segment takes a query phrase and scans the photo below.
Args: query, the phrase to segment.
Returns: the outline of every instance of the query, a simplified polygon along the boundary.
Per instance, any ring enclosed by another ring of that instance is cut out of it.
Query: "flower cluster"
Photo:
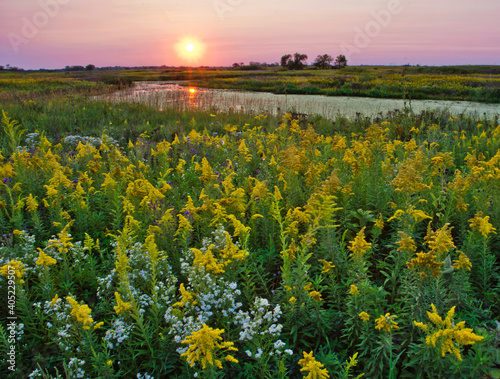
[[[472,328],[465,328],[465,321],[461,321],[455,324],[454,320],[455,310],[454,306],[448,311],[444,320],[439,314],[434,304],[431,304],[432,312],[427,312],[428,317],[432,324],[425,324],[421,322],[414,321],[415,326],[419,327],[426,335],[426,344],[434,347],[438,347],[443,358],[448,353],[455,355],[458,360],[462,361],[460,349],[460,345],[472,345],[476,342],[483,340],[485,338],[474,334]]]
[[[181,343],[189,345],[188,350],[180,355],[185,358],[192,368],[196,362],[200,362],[204,370],[208,364],[212,366],[214,365],[221,369],[223,368],[221,360],[217,358],[221,353],[233,351],[238,351],[238,349],[234,347],[234,343],[229,341],[224,341],[220,335],[225,331],[222,329],[214,329],[204,324],[203,324],[202,328],[194,332],[185,339]],[[226,354],[223,359],[229,362],[238,363],[238,361],[230,354]]]
[[[313,352],[307,353],[304,350],[303,354],[303,358],[297,362],[302,366],[301,371],[307,371],[309,372],[305,379],[325,379],[330,378],[328,371],[324,367],[322,363],[316,360],[317,359],[313,356]]]

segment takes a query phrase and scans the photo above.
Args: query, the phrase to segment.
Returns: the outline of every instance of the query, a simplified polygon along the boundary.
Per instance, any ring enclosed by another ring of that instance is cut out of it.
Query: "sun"
[[[175,49],[177,54],[179,58],[190,63],[194,63],[199,61],[204,55],[206,47],[204,43],[198,39],[193,37],[184,37],[179,40],[175,45]]]

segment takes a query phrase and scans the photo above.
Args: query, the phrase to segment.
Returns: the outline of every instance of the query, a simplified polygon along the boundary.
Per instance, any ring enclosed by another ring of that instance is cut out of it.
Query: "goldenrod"
[[[370,315],[369,314],[365,312],[361,312],[359,315],[359,316],[362,320],[364,322],[368,321],[370,319]]]
[[[374,328],[388,332],[389,332],[394,329],[399,329],[398,323],[393,320],[398,317],[387,312],[384,317],[384,315],[380,315],[380,317],[374,321],[378,324]]]
[[[89,329],[89,326],[93,323],[93,319],[90,317],[91,309],[86,305],[80,305],[77,301],[72,298],[68,296],[66,299],[70,304],[72,308],[71,314],[77,321],[82,323],[84,329]]]
[[[114,309],[117,315],[119,315],[123,313],[129,312],[132,308],[131,304],[128,302],[124,302],[121,297],[121,295],[117,292],[115,292],[115,296],[117,304],[118,305],[114,306]]]
[[[208,364],[213,366],[214,362],[218,368],[222,368],[221,361],[215,358],[220,350],[233,351],[238,351],[233,342],[224,342],[220,335],[224,333],[224,329],[214,329],[204,324],[203,324],[202,328],[188,336],[180,343],[189,345],[188,350],[180,356],[185,358],[192,368],[196,362],[200,361],[203,369],[205,369]],[[225,360],[237,363],[239,362],[230,355],[226,355]]]
[[[330,377],[327,369],[323,365],[322,363],[317,361],[315,357],[313,356],[313,352],[307,353],[304,350],[303,354],[303,358],[297,362],[302,366],[301,371],[309,371],[309,374],[304,379],[325,379]]]
[[[465,322],[461,321],[456,324],[453,320],[455,311],[455,307],[450,308],[444,320],[439,315],[434,304],[431,304],[432,312],[426,312],[432,324],[426,324],[414,321],[414,325],[418,327],[426,333],[426,344],[435,347],[439,347],[442,358],[448,353],[454,354],[458,360],[462,360],[460,349],[460,345],[472,345],[476,342],[481,341],[484,337],[474,334],[472,329],[468,328],[465,328]]]
[[[10,272],[13,267],[14,271],[14,275],[15,277],[20,279],[23,275],[25,270],[24,265],[21,261],[16,261],[12,260],[7,264],[5,265],[0,268],[0,274],[5,277],[7,278],[10,274]]]
[[[478,212],[473,219],[469,219],[470,227],[478,231],[486,238],[491,233],[495,233],[496,235],[496,230],[493,226],[489,221],[489,216],[481,217],[483,216],[483,212]]]
[[[42,249],[38,248],[39,254],[40,252],[39,257],[36,262],[37,265],[40,265],[46,267],[57,263],[57,260],[51,257],[45,253]]]
[[[354,295],[356,296],[360,294],[358,287],[355,285],[351,285],[350,288],[349,294]]]
[[[354,257],[358,256],[359,257],[366,253],[371,246],[371,243],[368,243],[365,239],[364,231],[366,227],[363,227],[357,234],[354,240],[350,242],[351,246],[348,246],[348,249],[352,251]]]

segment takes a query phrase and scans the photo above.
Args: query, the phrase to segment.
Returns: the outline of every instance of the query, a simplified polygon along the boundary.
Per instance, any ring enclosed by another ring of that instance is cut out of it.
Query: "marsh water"
[[[119,91],[108,97],[109,100],[139,102],[159,109],[172,108],[181,110],[190,109],[199,109],[214,112],[242,112],[252,114],[282,114],[288,112],[302,113],[309,115],[320,115],[330,119],[340,115],[351,118],[359,114],[370,117],[411,106],[412,111],[418,113],[424,110],[447,109],[454,115],[462,114],[492,117],[500,114],[500,104],[493,104],[459,101],[429,100],[414,100],[410,102],[397,99],[384,99],[360,97],[309,95],[291,95],[232,90],[223,90],[194,87],[187,87],[178,82],[137,82],[134,87]]]

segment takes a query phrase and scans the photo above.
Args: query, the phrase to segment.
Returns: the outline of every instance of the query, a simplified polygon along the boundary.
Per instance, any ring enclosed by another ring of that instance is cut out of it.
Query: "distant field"
[[[318,94],[330,96],[359,96],[381,98],[459,100],[495,103],[500,102],[500,66],[459,66],[425,67],[414,66],[408,67],[386,66],[354,66],[338,70],[317,70],[312,68],[295,71],[285,70],[280,67],[265,68],[258,70],[209,69],[139,69],[105,70],[49,73],[20,73],[0,72],[0,94],[7,87],[18,86],[23,92],[29,83],[24,80],[42,80],[36,87],[56,86],[68,80],[76,80],[95,83],[87,88],[97,89],[95,82],[120,86],[129,86],[135,81],[159,81],[181,80],[190,85],[212,88],[258,91],[286,94]],[[8,80],[22,80],[12,84]],[[49,86],[48,80],[54,81]]]
[[[499,368],[500,258],[500,129],[497,118],[451,114],[442,109],[417,113],[410,108],[369,117],[327,119],[318,115],[308,124],[292,117],[195,110],[159,109],[125,101],[96,101],[96,94],[109,93],[136,80],[183,79],[195,82],[245,87],[242,83],[291,82],[298,90],[310,82],[319,87],[346,77],[346,83],[396,83],[401,79],[406,92],[437,79],[451,88],[478,80],[483,91],[499,74],[478,73],[403,73],[397,68],[353,68],[337,71],[276,72],[218,71],[167,72],[158,70],[101,72],[0,74],[0,299],[0,353],[15,351],[15,371],[1,360],[0,377],[9,379],[26,378],[281,378],[336,378],[495,378]]]

